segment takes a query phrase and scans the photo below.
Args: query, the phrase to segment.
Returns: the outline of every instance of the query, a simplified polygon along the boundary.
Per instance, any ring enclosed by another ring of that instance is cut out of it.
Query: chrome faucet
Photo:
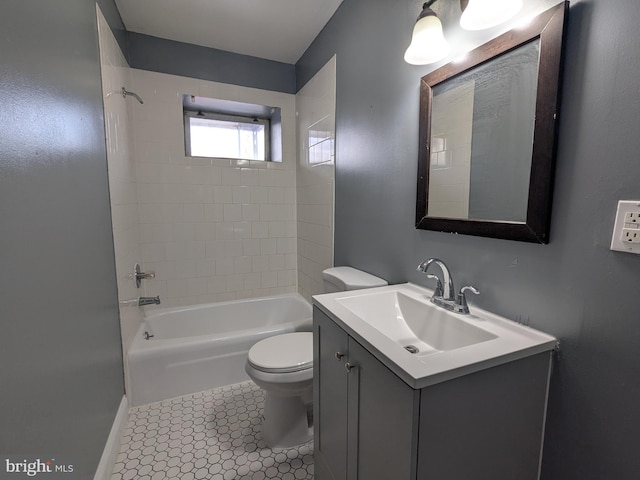
[[[443,277],[442,283],[437,275],[430,274],[426,275],[429,279],[433,279],[437,281],[433,296],[431,298],[431,302],[450,311],[462,314],[469,314],[469,310],[465,295],[466,290],[476,294],[480,293],[477,289],[471,286],[464,286],[456,296],[455,289],[452,278],[447,266],[440,260],[436,258],[431,258],[419,264],[417,270],[421,272],[426,273],[431,264],[435,263],[440,267]]]
[[[159,305],[161,302],[159,296],[154,296],[156,297],[139,297],[138,300],[138,306],[153,305]]]
[[[136,263],[134,266],[134,270],[133,277],[137,288],[140,288],[143,279],[155,279],[155,272],[143,272],[141,268],[140,264]]]
[[[465,295],[465,291],[470,291],[475,294],[480,294],[479,290],[471,286],[466,286],[461,288],[457,296],[453,311],[464,314],[470,314],[469,310]]]
[[[430,265],[434,263],[440,267],[443,277],[443,282],[439,285],[443,287],[443,290],[441,290],[439,298],[442,300],[451,301],[451,302],[455,301],[455,290],[452,278],[448,269],[444,262],[436,258],[430,258],[418,265],[417,270],[421,272],[426,273]],[[437,288],[432,299],[437,298],[438,288]],[[440,280],[434,275],[429,275],[428,277],[433,279],[434,278]]]

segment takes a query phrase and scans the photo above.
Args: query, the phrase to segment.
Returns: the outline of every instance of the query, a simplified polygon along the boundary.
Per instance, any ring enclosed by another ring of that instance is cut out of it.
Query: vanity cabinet
[[[314,380],[315,478],[322,480],[371,479],[415,479],[414,466],[418,430],[413,428],[417,421],[418,391],[412,389],[337,325],[321,312],[314,311]]]
[[[345,365],[348,359],[349,339],[347,334],[324,315],[314,309],[313,340],[314,344],[313,361],[314,367],[313,390],[314,455],[314,478],[324,479],[343,480],[347,479],[348,413],[348,377]]]
[[[551,356],[551,352],[539,353],[419,389],[413,388],[386,365],[387,359],[334,318],[314,306],[314,423],[315,479],[321,480],[538,480]]]

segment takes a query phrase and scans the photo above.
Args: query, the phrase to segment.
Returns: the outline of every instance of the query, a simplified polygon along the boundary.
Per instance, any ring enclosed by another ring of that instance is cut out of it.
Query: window
[[[185,140],[186,152],[188,156],[270,161],[270,120],[266,118],[260,118],[256,116],[244,116],[185,110],[184,114],[185,128]]]

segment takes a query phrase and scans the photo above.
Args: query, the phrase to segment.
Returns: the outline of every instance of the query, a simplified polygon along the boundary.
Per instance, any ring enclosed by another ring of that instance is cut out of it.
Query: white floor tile
[[[273,478],[285,480],[313,480],[314,474],[312,442],[290,449],[269,449],[260,435],[264,397],[261,389],[251,382],[244,382],[239,384],[222,387],[157,403],[132,408],[122,441],[120,452],[110,480],[155,480],[172,479],[193,480],[197,479],[218,480],[261,480]]]

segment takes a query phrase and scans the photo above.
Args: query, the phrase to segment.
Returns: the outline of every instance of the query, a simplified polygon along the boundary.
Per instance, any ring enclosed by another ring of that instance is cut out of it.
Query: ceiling
[[[127,30],[157,37],[239,53],[292,64],[297,61],[332,16],[343,0],[115,0]]]

